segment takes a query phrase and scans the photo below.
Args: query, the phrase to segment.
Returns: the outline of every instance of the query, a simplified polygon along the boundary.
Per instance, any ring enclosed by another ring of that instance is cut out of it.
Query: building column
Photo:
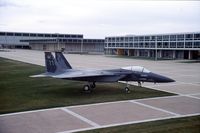
[[[172,58],[175,59],[176,57],[176,52],[177,51],[173,50],[173,54]]]
[[[188,59],[191,60],[192,58],[191,51],[189,49],[188,55]]]
[[[128,48],[128,52],[127,50],[128,53],[128,56],[130,56],[130,50]]]
[[[139,50],[137,48],[136,52],[136,56],[139,57]]]
[[[150,50],[148,50],[148,55],[147,55],[149,59],[150,55]]]
[[[159,52],[159,56],[157,57],[162,58],[162,50],[159,50],[158,54]]]

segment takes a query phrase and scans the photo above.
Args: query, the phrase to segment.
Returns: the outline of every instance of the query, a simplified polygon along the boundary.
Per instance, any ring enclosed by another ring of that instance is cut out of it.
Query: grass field
[[[130,94],[125,94],[123,89],[125,85],[120,83],[110,84],[97,84],[95,91],[90,94],[82,91],[83,82],[80,82],[63,80],[47,78],[31,78],[28,76],[38,74],[44,72],[44,67],[39,66],[15,61],[6,59],[0,58],[0,114],[14,112],[31,110],[64,106],[85,104],[103,102],[124,100],[133,99],[155,97],[175,95],[170,93],[150,89],[136,86],[132,86],[133,89]]]
[[[101,129],[92,130],[88,131],[84,131],[83,133],[200,133],[200,116],[195,116],[193,117],[177,118],[173,119],[156,121],[152,122],[148,122],[144,123],[127,125],[114,127],[107,128]]]

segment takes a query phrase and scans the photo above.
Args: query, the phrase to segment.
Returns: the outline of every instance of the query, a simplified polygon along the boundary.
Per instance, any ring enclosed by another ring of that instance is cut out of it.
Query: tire
[[[124,88],[126,93],[130,93],[130,91],[129,87],[126,87]]]
[[[89,92],[91,89],[89,85],[85,85],[84,84],[83,89],[85,92]]]

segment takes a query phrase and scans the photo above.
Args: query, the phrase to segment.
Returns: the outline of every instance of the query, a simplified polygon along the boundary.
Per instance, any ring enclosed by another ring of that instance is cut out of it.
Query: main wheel
[[[85,92],[89,92],[91,89],[89,85],[85,85],[84,84],[83,89]]]
[[[125,87],[125,91],[126,93],[130,93],[130,91],[129,87]]]

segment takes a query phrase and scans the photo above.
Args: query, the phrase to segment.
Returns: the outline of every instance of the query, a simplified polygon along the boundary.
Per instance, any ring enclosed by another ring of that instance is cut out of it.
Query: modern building
[[[105,40],[105,52],[106,54],[125,55],[130,56],[143,57],[159,59],[159,58],[164,59],[196,59],[200,58],[200,32],[194,33],[186,33],[168,34],[148,35],[136,35],[118,36],[106,37]]]
[[[66,34],[52,33],[54,34],[46,33],[33,33],[11,32],[0,32],[0,47],[17,48],[27,48],[37,50],[47,50],[51,51],[64,50],[69,53],[91,53],[119,55],[125,55],[130,56],[150,58],[156,59],[200,59],[200,32],[187,33],[167,34],[145,35],[137,35],[115,36],[107,37],[104,39],[84,39],[82,34]]]
[[[104,52],[104,39],[84,39],[82,34],[62,34],[56,33],[52,34],[48,33],[32,33],[12,32],[0,32],[0,43],[1,47],[14,48],[27,48],[37,50],[46,50],[53,51],[60,50],[64,50],[67,52],[80,52],[95,53],[99,53],[103,54]]]

